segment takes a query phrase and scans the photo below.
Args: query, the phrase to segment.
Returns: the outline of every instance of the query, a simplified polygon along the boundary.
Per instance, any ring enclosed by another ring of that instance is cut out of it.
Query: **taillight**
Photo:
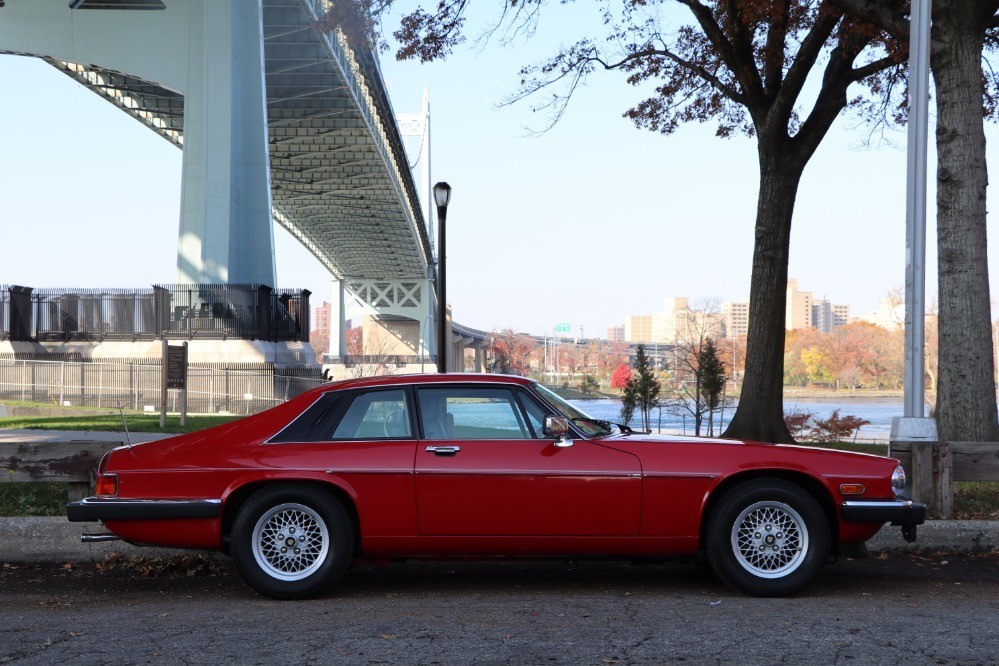
[[[101,474],[97,476],[96,485],[96,495],[106,497],[110,496],[112,497],[117,495],[117,483],[118,479],[116,474]]]

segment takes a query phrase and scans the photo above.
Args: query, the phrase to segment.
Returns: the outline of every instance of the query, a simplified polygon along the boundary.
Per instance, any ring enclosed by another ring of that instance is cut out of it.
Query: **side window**
[[[536,399],[525,391],[518,391],[517,394],[520,402],[526,412],[528,421],[533,431],[534,438],[544,438],[543,429],[543,425],[545,416],[550,415],[548,411],[540,405]]]
[[[430,440],[465,439],[531,439],[532,435],[512,392],[506,389],[449,387],[445,388],[418,388],[418,400],[425,438]]]
[[[412,436],[405,389],[363,392],[357,395],[350,404],[333,433],[332,439],[365,439],[408,438]]]
[[[324,394],[319,398],[300,415],[276,435],[268,441],[272,443],[324,441],[331,425],[331,421],[335,418],[340,396],[336,393],[331,391]]]

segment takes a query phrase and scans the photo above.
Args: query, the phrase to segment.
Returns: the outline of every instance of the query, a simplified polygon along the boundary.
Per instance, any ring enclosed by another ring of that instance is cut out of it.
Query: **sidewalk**
[[[149,557],[178,554],[180,550],[136,547],[121,541],[88,544],[80,543],[80,533],[99,533],[105,531],[100,523],[70,523],[63,517],[0,517],[0,562],[21,563],[32,562],[101,561],[114,551],[120,551],[127,557],[139,555]],[[930,521],[919,527],[918,542],[910,544],[903,540],[899,529],[886,526],[866,545],[874,556],[881,552],[903,552],[919,550],[971,553],[976,552],[999,552],[999,521]]]

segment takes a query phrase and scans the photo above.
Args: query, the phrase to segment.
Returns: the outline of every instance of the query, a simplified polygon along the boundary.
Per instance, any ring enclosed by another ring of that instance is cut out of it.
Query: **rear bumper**
[[[133,499],[101,497],[90,497],[67,504],[67,517],[70,522],[84,522],[114,520],[147,520],[203,518],[216,518],[222,514],[222,503],[220,499],[168,500]]]
[[[924,523],[926,511],[926,505],[905,500],[872,501],[846,500],[840,506],[842,519],[846,522],[889,523],[895,526],[914,527]]]

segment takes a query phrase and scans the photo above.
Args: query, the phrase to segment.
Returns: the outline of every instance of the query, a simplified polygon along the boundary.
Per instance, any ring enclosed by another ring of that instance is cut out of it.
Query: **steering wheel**
[[[383,429],[385,436],[389,437],[396,436],[400,436],[404,435],[404,428],[400,427],[405,425],[405,413],[403,409],[391,411],[383,420]],[[399,426],[391,428],[395,432],[390,431],[390,426]]]

